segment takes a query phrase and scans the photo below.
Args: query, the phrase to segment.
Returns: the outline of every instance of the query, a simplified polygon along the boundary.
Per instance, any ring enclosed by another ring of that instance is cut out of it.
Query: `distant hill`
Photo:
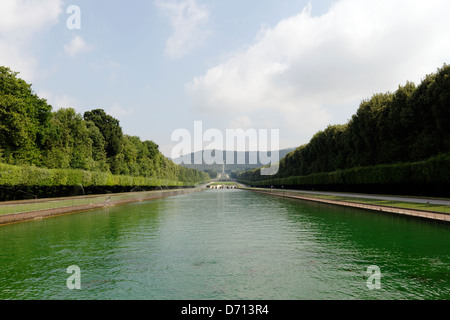
[[[199,151],[186,156],[187,159],[191,159],[190,163],[183,163],[184,157],[180,157],[172,160],[172,161],[185,167],[210,172],[220,173],[223,169],[223,161],[209,165],[203,161],[202,164],[194,164],[195,157],[205,159],[204,155],[206,156],[211,154],[214,158],[218,152],[217,156],[225,160],[225,171],[230,174],[240,172],[251,169],[259,168],[265,165],[259,160],[259,152],[255,151],[233,151],[211,150],[202,150],[204,151]],[[279,152],[279,161],[289,153],[295,150],[294,148],[288,148],[277,151]],[[232,155],[233,159],[234,159],[233,164],[227,164],[226,161],[227,157]],[[256,164],[251,164],[249,159],[256,159]],[[267,157],[271,157],[271,153],[268,153]]]

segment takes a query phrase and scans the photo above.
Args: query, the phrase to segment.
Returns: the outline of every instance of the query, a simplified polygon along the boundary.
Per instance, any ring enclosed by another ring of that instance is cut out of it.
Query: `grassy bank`
[[[450,154],[443,154],[423,161],[364,167],[359,167],[343,170],[313,174],[305,176],[297,176],[281,177],[277,176],[267,177],[263,177],[256,171],[251,174],[243,174],[238,180],[239,182],[256,187],[268,187],[272,186],[279,187],[284,186],[291,189],[306,190],[313,189],[327,191],[338,191],[355,192],[354,190],[366,193],[384,193],[407,194],[449,197],[450,171]]]
[[[404,201],[391,200],[371,199],[365,198],[335,195],[329,195],[315,194],[296,192],[282,191],[282,193],[286,195],[291,195],[312,198],[322,199],[334,201],[340,201],[353,203],[373,205],[383,207],[399,208],[404,209],[423,211],[428,212],[434,212],[441,213],[450,214],[450,206],[446,205],[432,204],[424,202],[425,203],[419,203]],[[270,189],[255,189],[270,192]],[[280,192],[280,190],[276,190],[276,192]]]
[[[165,190],[142,192],[136,192],[113,194],[82,196],[59,198],[28,200],[14,201],[0,202],[0,216],[4,215],[31,212],[54,209],[86,206],[93,205],[102,205],[106,206],[110,203],[115,203],[139,201],[153,195],[157,195],[158,197],[185,192],[189,192],[195,189],[175,189],[173,190]]]

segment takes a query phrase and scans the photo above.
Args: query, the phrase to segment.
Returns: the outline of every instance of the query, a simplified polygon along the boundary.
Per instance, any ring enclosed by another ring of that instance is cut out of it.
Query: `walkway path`
[[[369,210],[377,212],[393,213],[403,215],[411,216],[439,221],[450,222],[450,215],[445,213],[441,213],[429,211],[424,211],[413,209],[367,204],[342,200],[334,200],[321,198],[313,195],[335,195],[361,198],[361,195],[357,194],[337,193],[313,192],[308,191],[309,196],[302,191],[296,191],[281,189],[270,189],[244,188],[247,190],[264,194],[281,197],[299,199],[303,200],[323,203],[357,208]],[[404,197],[398,197],[380,196],[379,198],[385,200],[400,199],[404,200]],[[427,199],[405,198],[411,200],[419,200],[423,201]],[[371,196],[370,194],[365,196]]]
[[[450,205],[450,199],[445,199],[429,198],[394,196],[380,195],[358,194],[352,193],[330,192],[323,192],[313,191],[299,190],[277,189],[270,189],[272,190],[283,191],[296,192],[304,194],[321,195],[339,196],[359,198],[373,199],[391,201],[401,201],[415,203],[431,204],[442,205]]]

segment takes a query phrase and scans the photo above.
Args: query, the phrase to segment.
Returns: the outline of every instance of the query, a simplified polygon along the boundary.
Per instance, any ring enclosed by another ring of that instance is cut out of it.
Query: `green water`
[[[209,190],[203,192],[0,227],[0,299],[159,299],[268,299],[273,300],[324,299],[450,299],[450,226],[438,223],[396,216],[277,198],[240,190]],[[369,290],[367,268],[373,265],[379,266],[381,274],[380,289]],[[66,283],[71,274],[67,273],[67,268],[73,265],[80,267],[80,290],[70,290]]]

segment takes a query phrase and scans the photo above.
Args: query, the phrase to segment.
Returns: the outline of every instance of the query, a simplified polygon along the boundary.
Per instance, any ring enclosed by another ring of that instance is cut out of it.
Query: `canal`
[[[0,299],[71,299],[126,299],[165,300],[182,299],[242,300],[367,299],[450,299],[450,225],[406,217],[278,198],[241,190],[209,190],[190,194],[102,209],[0,227]],[[79,289],[71,289],[67,281],[77,275]],[[68,266],[78,266],[79,273],[67,273]],[[369,267],[378,267],[379,273],[367,273]]]

